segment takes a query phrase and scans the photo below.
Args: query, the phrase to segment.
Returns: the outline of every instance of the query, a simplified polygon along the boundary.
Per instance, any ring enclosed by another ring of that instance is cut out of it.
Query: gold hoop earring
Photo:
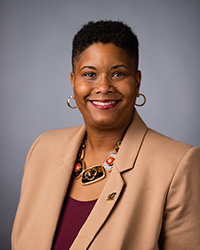
[[[146,102],[146,98],[144,94],[140,93],[137,95],[137,97],[142,96],[144,98],[143,103],[139,104],[135,103],[135,105],[139,107],[143,106]]]
[[[73,98],[75,100],[73,96],[71,96],[67,99],[67,103],[68,107],[70,107],[72,109],[76,109],[78,107],[76,106],[71,106],[70,104],[70,100]]]

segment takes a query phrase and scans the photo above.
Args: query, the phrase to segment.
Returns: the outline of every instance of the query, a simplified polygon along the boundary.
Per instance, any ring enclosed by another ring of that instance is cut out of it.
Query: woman
[[[138,69],[138,41],[136,36],[127,25],[120,22],[105,21],[87,23],[76,35],[73,42],[72,60],[73,70],[71,74],[71,81],[77,106],[84,117],[84,126],[50,131],[40,136],[32,146],[27,157],[21,191],[21,195],[12,234],[12,250],[19,250],[58,250],[65,249],[80,250],[84,249],[105,250],[154,250],[158,249],[177,250],[198,250],[200,245],[200,222],[199,218],[200,204],[200,149],[178,142],[155,132],[147,127],[138,114],[135,108],[136,98],[141,95],[145,98],[139,91],[141,79],[141,73]],[[73,108],[70,103],[71,96],[68,100],[68,105]]]

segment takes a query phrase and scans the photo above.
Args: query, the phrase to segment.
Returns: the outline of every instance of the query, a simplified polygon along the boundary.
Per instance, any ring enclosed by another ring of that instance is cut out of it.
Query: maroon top
[[[74,199],[69,196],[68,197],[67,196],[63,205],[63,209],[61,213],[59,222],[58,223],[53,245],[51,250],[65,250],[69,249],[77,235],[79,231],[89,215],[92,209],[96,202],[96,200],[90,201],[79,201]]]

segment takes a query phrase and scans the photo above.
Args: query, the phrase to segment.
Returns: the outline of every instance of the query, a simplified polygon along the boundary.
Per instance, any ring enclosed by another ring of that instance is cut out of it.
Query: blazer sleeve
[[[20,211],[17,209],[11,235],[11,240],[12,250],[18,249],[16,248],[17,244],[20,237],[20,231],[21,233],[20,226],[20,219],[24,216],[19,216]],[[20,205],[21,198],[23,195],[24,190],[26,186],[26,182],[25,174],[26,174],[29,163],[29,161],[35,148],[39,142],[41,137],[43,136],[43,134],[39,136],[38,137],[31,146],[26,157],[25,165],[24,166],[24,174],[22,179],[20,195],[20,201],[19,199],[18,209]],[[47,133],[46,131],[44,134]]]
[[[174,175],[170,185],[166,202],[163,220],[163,225],[160,238],[160,249],[167,250],[195,250],[200,249],[200,148],[191,147],[182,159],[179,164]]]

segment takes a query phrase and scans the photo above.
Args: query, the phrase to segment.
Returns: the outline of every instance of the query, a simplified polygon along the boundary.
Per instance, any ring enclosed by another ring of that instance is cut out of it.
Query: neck
[[[128,119],[123,121],[125,122],[119,126],[119,124],[114,127],[109,127],[111,128],[100,126],[91,126],[91,124],[87,124],[85,121],[85,123],[87,134],[87,149],[92,150],[93,152],[97,151],[100,152],[100,151],[104,152],[112,150],[120,140],[122,140],[127,129],[133,118],[134,112],[133,112],[132,116]]]
[[[117,142],[121,140],[123,137],[128,126],[121,129],[116,130],[118,131],[110,130],[106,130],[90,128],[86,125],[87,137],[87,149],[100,152],[100,151],[104,152],[112,150],[116,146]]]

